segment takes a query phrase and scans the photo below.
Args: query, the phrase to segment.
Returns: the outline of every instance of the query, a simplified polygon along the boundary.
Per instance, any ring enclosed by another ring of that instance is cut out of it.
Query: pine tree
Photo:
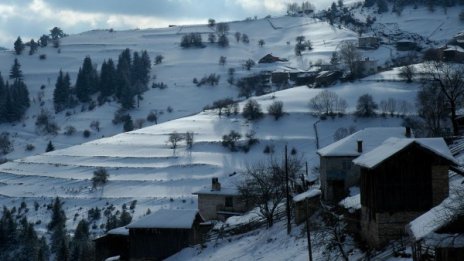
[[[39,45],[32,39],[31,40],[29,44],[30,46],[29,55],[33,55],[37,50]]]
[[[27,109],[30,105],[29,94],[29,92],[26,85],[20,78],[16,78],[14,82],[11,87],[10,93],[12,102],[14,103],[13,111],[9,111],[14,115],[14,120],[20,120],[25,113]]]
[[[131,87],[131,58],[129,49],[125,49],[120,55],[118,59],[117,70],[118,79],[117,81],[118,83],[116,92],[116,96],[121,104],[122,107],[126,109],[130,109],[134,107],[134,103],[133,99],[134,93]]]
[[[46,151],[44,152],[50,152],[55,150],[54,146],[50,140],[49,143],[47,145]]]
[[[20,37],[18,36],[17,40],[14,43],[14,49],[16,54],[19,55],[22,53],[25,47],[25,46]]]
[[[56,81],[53,97],[55,112],[59,112],[63,110],[69,106],[70,94],[70,83],[69,74],[64,75],[62,71],[60,70],[59,74]]]
[[[39,40],[39,44],[41,47],[45,47],[47,46],[50,39],[50,37],[49,36],[44,34],[44,35],[41,36]]]
[[[17,58],[15,58],[14,63],[11,68],[9,78],[12,79],[22,79],[23,77],[22,71],[21,70],[21,66]]]
[[[90,95],[94,94],[97,90],[98,84],[98,75],[96,69],[94,69],[92,63],[91,59],[88,55],[83,62],[83,66],[79,70],[77,77],[75,88],[77,97],[81,102],[86,102],[90,101]]]
[[[109,61],[104,61],[101,67],[99,86],[100,95],[100,99],[102,99],[110,96],[114,94],[115,94],[116,85],[118,84],[117,82],[117,78],[116,69],[114,63],[112,59],[107,60]]]

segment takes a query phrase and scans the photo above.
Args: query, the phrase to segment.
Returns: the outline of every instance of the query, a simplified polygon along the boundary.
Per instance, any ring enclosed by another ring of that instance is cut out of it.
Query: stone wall
[[[425,212],[409,211],[393,213],[375,213],[374,216],[370,216],[369,211],[364,205],[361,210],[361,234],[363,239],[372,247],[379,248],[386,244],[389,240],[393,240],[398,239],[403,235],[405,235],[405,226],[410,222]]]
[[[233,207],[225,209],[225,199],[229,196],[223,195],[199,194],[198,197],[198,208],[200,213],[205,220],[213,220],[218,219],[217,212],[219,210],[224,210],[232,212],[243,212],[247,210],[244,201],[240,199],[241,198],[237,196],[233,196]]]

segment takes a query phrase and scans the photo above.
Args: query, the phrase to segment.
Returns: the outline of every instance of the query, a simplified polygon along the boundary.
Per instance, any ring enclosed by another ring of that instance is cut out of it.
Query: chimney
[[[405,136],[408,138],[412,137],[411,136],[411,129],[408,125],[406,128]]]
[[[363,141],[361,140],[357,140],[357,152],[362,153],[363,151],[363,143],[362,145]]]
[[[212,186],[211,190],[214,191],[220,191],[221,189],[221,184],[219,182],[217,177],[213,177],[212,180]]]

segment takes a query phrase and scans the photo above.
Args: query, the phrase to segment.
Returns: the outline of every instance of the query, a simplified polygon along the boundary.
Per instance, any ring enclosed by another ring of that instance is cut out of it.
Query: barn
[[[197,209],[186,209],[182,210],[176,209],[162,209],[154,213],[146,216],[128,225],[130,244],[130,260],[162,260],[174,254],[184,248],[192,245],[201,243],[203,232],[209,228],[201,225],[204,221]]]
[[[124,227],[120,227],[108,231],[105,235],[95,239],[95,248],[96,260],[99,261],[104,260],[110,257],[120,256],[119,257],[120,260],[129,260],[129,230]]]
[[[390,240],[399,238],[405,234],[405,225],[441,202],[448,197],[449,189],[448,171],[450,167],[458,164],[454,158],[445,142],[442,138],[424,138],[410,139],[390,138],[373,150],[362,155],[353,161],[355,165],[360,167],[361,221],[361,235],[372,247],[380,247]]]

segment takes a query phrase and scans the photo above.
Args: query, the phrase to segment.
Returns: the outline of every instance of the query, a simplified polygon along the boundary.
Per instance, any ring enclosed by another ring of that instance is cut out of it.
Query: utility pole
[[[285,147],[285,171],[286,195],[286,205],[287,223],[287,234],[290,234],[291,232],[291,217],[290,206],[290,202],[289,183],[288,167],[287,148],[287,144]]]
[[[305,199],[306,203],[306,230],[307,234],[308,248],[309,261],[312,261],[312,250],[310,234],[310,223],[309,202],[309,198]]]

